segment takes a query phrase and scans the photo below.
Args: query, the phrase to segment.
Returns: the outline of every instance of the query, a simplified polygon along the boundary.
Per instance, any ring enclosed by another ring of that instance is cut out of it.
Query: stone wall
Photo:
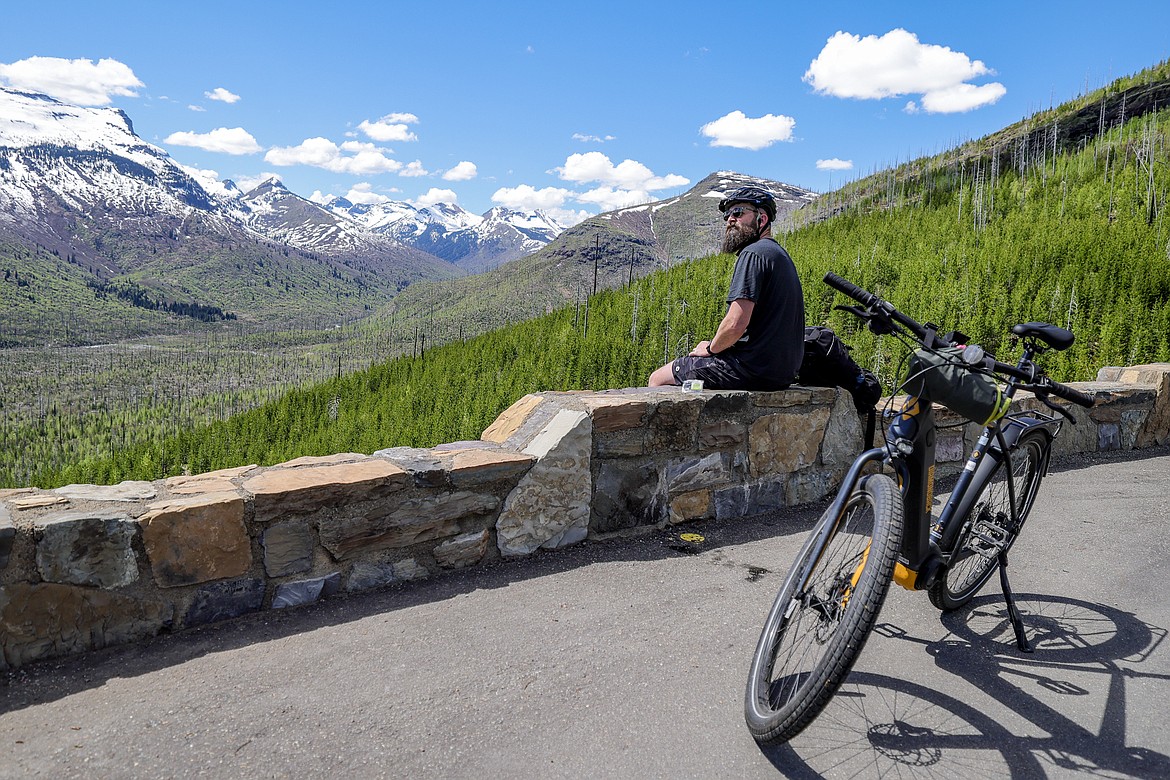
[[[499,559],[517,558],[581,541],[694,521],[735,519],[829,496],[862,444],[862,425],[847,394],[832,388],[793,388],[780,392],[684,392],[674,388],[531,394],[519,400],[473,442],[459,442],[428,449],[394,448],[373,453],[301,458],[269,467],[250,466],[159,481],[0,491],[0,668],[134,640],[258,611],[308,604],[342,591],[357,592]],[[1102,369],[1097,382],[1077,385],[1098,399],[1092,411],[1073,409],[1081,425],[1064,427],[1057,452],[1132,449],[1170,444],[1170,364]],[[943,465],[959,463],[974,442],[975,425],[941,429],[937,453]]]

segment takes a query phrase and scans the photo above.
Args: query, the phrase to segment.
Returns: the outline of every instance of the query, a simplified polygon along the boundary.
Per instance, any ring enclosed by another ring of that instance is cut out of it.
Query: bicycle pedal
[[[997,526],[985,523],[980,523],[972,528],[971,535],[967,546],[975,552],[985,557],[990,558],[997,556],[1007,539],[1007,534],[1005,530]]]

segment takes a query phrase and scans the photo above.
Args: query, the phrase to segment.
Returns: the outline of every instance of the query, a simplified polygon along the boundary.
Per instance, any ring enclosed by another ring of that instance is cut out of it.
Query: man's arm
[[[690,354],[697,356],[706,356],[710,353],[717,353],[729,348],[742,337],[746,330],[754,309],[754,301],[747,299],[736,299],[730,303],[727,311],[717,330],[716,334],[711,340],[699,342]]]

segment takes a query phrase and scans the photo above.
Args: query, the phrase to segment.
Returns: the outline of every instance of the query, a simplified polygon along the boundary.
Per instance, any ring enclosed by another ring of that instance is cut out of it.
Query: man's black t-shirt
[[[802,289],[793,261],[784,249],[773,239],[768,236],[748,245],[738,254],[727,299],[728,303],[738,299],[753,300],[754,306],[746,332],[734,345],[719,354],[737,362],[752,379],[753,389],[782,388],[792,383],[797,375],[803,356],[804,312]]]

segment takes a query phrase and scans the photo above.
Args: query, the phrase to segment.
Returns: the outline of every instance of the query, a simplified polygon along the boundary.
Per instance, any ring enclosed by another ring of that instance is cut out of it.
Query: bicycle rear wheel
[[[963,521],[964,525],[955,544],[955,553],[948,567],[940,573],[928,590],[930,600],[939,610],[948,611],[962,607],[982,588],[995,571],[1000,551],[1008,551],[1019,534],[1032,506],[1044,473],[1048,442],[1043,433],[1033,432],[1023,436],[1009,452],[1009,458],[1000,463]],[[1013,480],[1017,518],[1013,523],[1007,476],[1010,467]]]
[[[900,549],[903,523],[902,497],[891,478],[881,474],[867,477],[853,492],[839,518],[825,511],[812,534],[835,522],[836,527],[822,545],[807,544],[794,565],[768,616],[751,665],[745,697],[745,719],[754,738],[762,744],[786,741],[800,732],[817,716],[848,674],[869,635],[890,586],[894,565]],[[808,571],[802,579],[795,572]]]

